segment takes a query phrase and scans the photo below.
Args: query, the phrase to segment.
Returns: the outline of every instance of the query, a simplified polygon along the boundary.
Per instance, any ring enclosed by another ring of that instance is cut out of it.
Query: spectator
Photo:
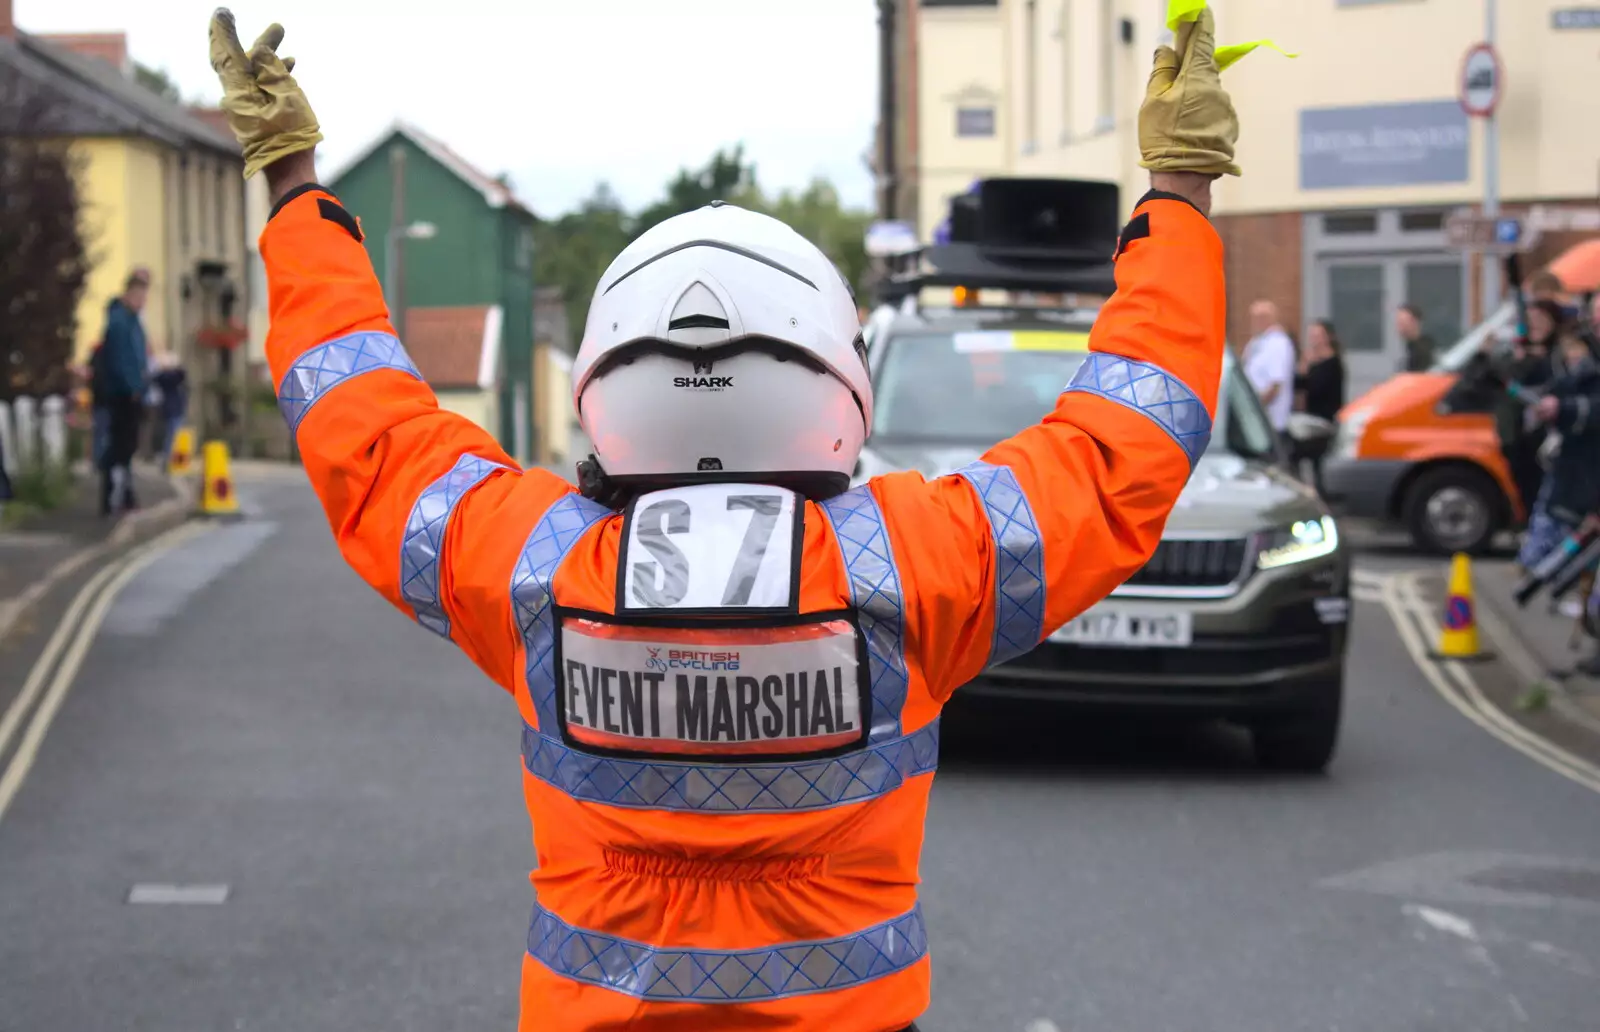
[[[1559,302],[1547,298],[1533,302],[1527,309],[1528,334],[1514,344],[1510,361],[1497,374],[1499,388],[1494,394],[1494,416],[1502,452],[1524,505],[1530,512],[1530,530],[1533,524],[1533,514],[1540,506],[1540,491],[1545,475],[1538,455],[1546,435],[1545,426],[1527,419],[1527,390],[1543,387],[1552,376],[1551,354],[1564,314]]]
[[[1342,357],[1342,347],[1331,320],[1316,320],[1309,326],[1294,385],[1301,394],[1301,411],[1331,423],[1336,423],[1338,413],[1345,405],[1346,373]],[[1330,440],[1324,437],[1318,441],[1302,443],[1295,454],[1296,465],[1305,460],[1312,465],[1312,479],[1320,494],[1322,490],[1321,472],[1323,459]]]
[[[1295,346],[1280,322],[1277,308],[1271,301],[1259,300],[1250,306],[1250,322],[1253,335],[1245,349],[1242,361],[1246,377],[1255,389],[1274,429],[1280,436],[1280,441],[1285,437],[1293,405],[1294,384],[1297,361]]]
[[[91,452],[95,470],[103,469],[110,436],[110,423],[109,396],[104,359],[103,341],[96,344],[90,354],[88,365],[88,376],[91,405],[91,425],[92,429]]]
[[[172,447],[178,430],[185,422],[188,397],[186,372],[171,351],[160,353],[153,379],[161,397],[161,409],[159,427],[161,442],[158,453],[164,463],[170,463]]]
[[[109,303],[101,356],[109,430],[106,449],[101,466],[102,477],[101,510],[104,516],[137,508],[131,461],[137,452],[142,400],[146,386],[148,359],[144,330],[139,315],[147,299],[150,283],[148,271],[136,269],[127,279],[123,294]]]
[[[1401,372],[1425,372],[1433,366],[1435,345],[1430,336],[1424,332],[1421,311],[1417,306],[1408,303],[1400,306],[1396,314],[1396,326],[1405,348],[1405,357],[1401,368]]]
[[[1560,329],[1557,350],[1551,356],[1552,374],[1528,412],[1535,423],[1552,428],[1550,444],[1553,455],[1518,561],[1525,569],[1550,551],[1590,513],[1600,507],[1600,418],[1600,368],[1584,337],[1569,324]]]

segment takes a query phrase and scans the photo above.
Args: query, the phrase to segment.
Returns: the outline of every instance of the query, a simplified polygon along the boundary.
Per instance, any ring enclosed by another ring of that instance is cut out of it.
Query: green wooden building
[[[506,450],[525,464],[534,453],[534,345],[533,214],[517,199],[508,182],[480,171],[437,139],[402,121],[378,136],[326,183],[361,221],[368,251],[387,297],[408,352],[445,407],[467,416],[493,433]],[[391,278],[391,262],[399,271],[398,282]],[[404,232],[390,234],[397,221]]]

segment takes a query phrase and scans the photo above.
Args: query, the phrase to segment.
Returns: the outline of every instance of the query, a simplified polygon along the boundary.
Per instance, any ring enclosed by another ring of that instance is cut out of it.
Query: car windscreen
[[[1056,330],[982,330],[895,335],[884,342],[884,355],[874,377],[874,435],[899,439],[913,439],[995,442],[1021,431],[1048,412],[1087,354],[1087,333]]]
[[[1457,373],[1464,369],[1473,358],[1485,349],[1485,343],[1492,338],[1498,339],[1514,330],[1517,312],[1514,304],[1507,302],[1483,322],[1470,331],[1441,355],[1433,367],[1433,372]]]
[[[882,359],[874,374],[874,438],[903,442],[959,442],[987,446],[1011,436],[1037,422],[1054,407],[1059,396],[1087,355],[1088,333],[1063,330],[984,330],[900,333],[884,340]],[[1269,460],[1276,452],[1276,436],[1252,389],[1229,357],[1225,360],[1217,423],[1225,432],[1213,434],[1209,450]]]

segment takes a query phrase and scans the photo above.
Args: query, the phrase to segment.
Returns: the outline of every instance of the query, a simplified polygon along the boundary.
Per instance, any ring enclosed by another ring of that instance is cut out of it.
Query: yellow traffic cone
[[[1437,647],[1433,653],[1433,658],[1466,661],[1478,661],[1492,658],[1480,648],[1478,627],[1476,622],[1470,558],[1466,553],[1458,553],[1453,556],[1444,612]]]
[[[195,447],[194,431],[186,425],[181,427],[175,432],[168,465],[168,475],[173,477],[186,476],[193,472]]]
[[[207,441],[204,447],[202,458],[202,483],[200,497],[199,514],[203,516],[222,517],[239,517],[240,511],[235,486],[230,473],[230,454],[226,443],[221,441]]]

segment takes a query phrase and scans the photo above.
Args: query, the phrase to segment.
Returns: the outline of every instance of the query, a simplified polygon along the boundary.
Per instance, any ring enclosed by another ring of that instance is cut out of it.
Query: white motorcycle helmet
[[[786,486],[816,498],[846,489],[872,420],[872,393],[856,305],[849,285],[823,252],[778,220],[719,201],[653,226],[614,260],[597,285],[573,371],[574,399],[581,426],[594,444],[594,461],[580,468],[580,481],[600,476],[629,493],[683,483],[751,481]]]

